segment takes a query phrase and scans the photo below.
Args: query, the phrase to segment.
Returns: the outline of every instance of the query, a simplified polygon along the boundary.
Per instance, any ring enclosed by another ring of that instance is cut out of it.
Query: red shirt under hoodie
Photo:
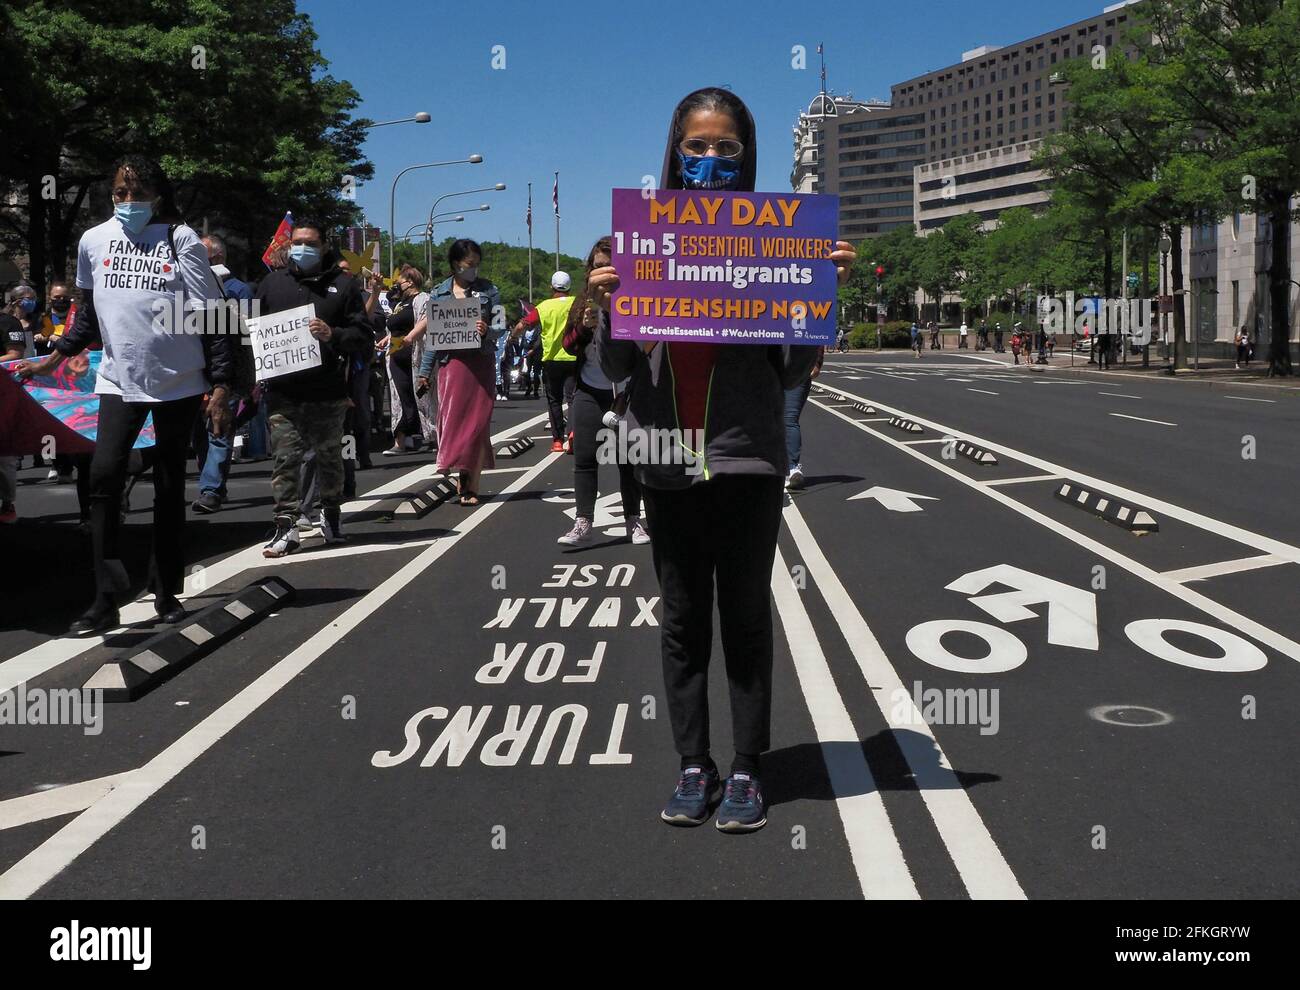
[[[674,395],[677,411],[678,425],[681,430],[704,430],[709,384],[719,344],[707,342],[673,342],[668,345],[668,357],[673,375]]]

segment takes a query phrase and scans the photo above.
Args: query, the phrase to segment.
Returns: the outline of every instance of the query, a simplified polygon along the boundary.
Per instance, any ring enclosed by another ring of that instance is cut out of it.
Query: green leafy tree
[[[1180,245],[1183,227],[1221,215],[1225,174],[1207,152],[1187,113],[1173,96],[1184,73],[1180,65],[1153,47],[1146,36],[1137,34],[1131,51],[1112,50],[1102,67],[1086,59],[1073,59],[1060,70],[1069,87],[1070,105],[1063,130],[1046,138],[1039,160],[1053,177],[1061,194],[1083,217],[1101,217],[1100,248],[1111,251],[1110,228],[1117,223],[1168,228],[1173,244]],[[1187,367],[1182,252],[1176,248],[1171,254],[1174,327],[1174,366]]]
[[[360,100],[352,86],[329,75],[309,19],[289,0],[225,0],[221,3],[131,0],[113,5],[77,0],[39,0],[5,12],[2,83],[6,141],[0,143],[0,183],[19,193],[20,206],[0,210],[0,239],[11,249],[26,249],[38,290],[48,277],[65,278],[80,229],[108,215],[106,184],[113,161],[128,151],[157,157],[177,188],[177,203],[187,221],[221,230],[229,236],[237,268],[242,245],[250,261],[258,257],[286,210],[318,217],[327,227],[340,226],[359,216],[350,188],[374,172],[359,151],[367,122],[350,116]],[[10,99],[20,93],[19,111]]]
[[[1269,374],[1286,376],[1293,372],[1289,353],[1291,296],[1290,225],[1300,214],[1291,200],[1300,189],[1300,3],[1288,0],[1149,0],[1141,13],[1154,37],[1151,58],[1162,66],[1168,99],[1182,125],[1197,135],[1201,160],[1209,160],[1210,183],[1221,193],[1216,216],[1244,209],[1256,211],[1267,223],[1272,235],[1269,271]]]

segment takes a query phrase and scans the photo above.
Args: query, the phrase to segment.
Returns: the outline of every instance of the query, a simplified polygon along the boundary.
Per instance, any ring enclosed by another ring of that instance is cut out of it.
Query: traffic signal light
[[[882,279],[885,273],[885,269],[883,265],[876,264],[875,269],[875,274],[877,279]]]

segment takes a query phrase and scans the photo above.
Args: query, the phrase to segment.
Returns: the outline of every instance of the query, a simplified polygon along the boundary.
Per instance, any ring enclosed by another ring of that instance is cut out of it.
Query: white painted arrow
[[[845,500],[868,499],[875,499],[883,506],[891,511],[906,512],[912,512],[923,511],[921,506],[917,505],[914,500],[939,500],[933,497],[915,494],[880,486],[875,486]]]

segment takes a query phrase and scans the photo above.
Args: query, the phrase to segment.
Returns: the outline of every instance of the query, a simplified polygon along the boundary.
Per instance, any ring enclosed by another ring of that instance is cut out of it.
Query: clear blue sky
[[[357,191],[370,223],[388,227],[389,187],[396,172],[409,164],[484,155],[485,163],[421,170],[404,175],[397,188],[397,232],[423,221],[437,195],[504,182],[509,189],[445,201],[438,211],[489,203],[492,209],[445,228],[446,233],[526,245],[526,183],[533,182],[534,246],[554,251],[554,220],[550,202],[553,172],[560,170],[561,250],[580,257],[609,226],[610,188],[640,186],[643,174],[659,175],[670,112],[682,95],[703,85],[728,85],[752,108],[758,129],[759,190],[788,190],[796,116],[819,90],[816,43],[825,42],[829,89],[861,98],[888,98],[890,84],[959,61],[962,52],[982,44],[1009,44],[1101,12],[1106,0],[935,0],[925,3],[815,5],[761,0],[719,4],[577,4],[491,0],[379,6],[340,0],[303,0],[298,7],[311,17],[333,75],[351,81],[363,98],[358,114],[382,121],[429,111],[432,123],[394,125],[373,130],[363,150],[376,167],[375,179]],[[807,47],[807,70],[792,69],[792,46]],[[491,68],[494,45],[505,46],[506,68]],[[674,16],[674,10],[718,10],[720,15]]]

